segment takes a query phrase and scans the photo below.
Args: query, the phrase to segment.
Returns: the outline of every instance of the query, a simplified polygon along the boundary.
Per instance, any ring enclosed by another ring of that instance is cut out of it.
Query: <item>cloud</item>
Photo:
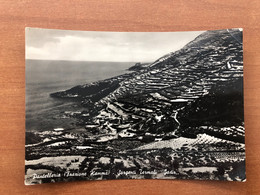
[[[105,32],[83,31],[76,31],[58,30],[44,29],[26,28],[26,59],[33,59],[56,60],[90,61],[119,61],[138,62],[153,61],[165,54],[175,51],[181,48],[186,44],[197,36],[203,32],[201,31],[187,32],[165,32],[157,33],[153,32],[149,33],[145,32]]]

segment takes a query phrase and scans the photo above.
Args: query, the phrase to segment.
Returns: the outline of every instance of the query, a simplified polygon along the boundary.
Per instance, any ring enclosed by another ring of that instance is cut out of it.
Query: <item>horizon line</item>
[[[39,59],[25,58],[25,60],[32,60],[47,61],[64,61],[79,62],[126,62],[141,63],[151,63],[155,61],[101,61],[85,60],[69,60],[63,59],[65,60],[59,59]]]

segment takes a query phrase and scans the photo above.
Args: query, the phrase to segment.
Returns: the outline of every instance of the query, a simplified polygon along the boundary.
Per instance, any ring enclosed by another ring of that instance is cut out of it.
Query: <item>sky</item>
[[[199,35],[205,31],[169,32],[111,32],[89,31],[56,30],[52,29],[26,28],[26,59],[55,60],[86,61],[97,61],[120,62],[152,62],[166,54],[180,49]]]

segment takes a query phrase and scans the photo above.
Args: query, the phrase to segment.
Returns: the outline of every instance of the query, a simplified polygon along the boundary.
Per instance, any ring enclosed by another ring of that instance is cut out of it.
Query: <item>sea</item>
[[[26,62],[26,131],[41,131],[52,130],[56,128],[70,129],[77,128],[77,118],[68,118],[63,114],[66,112],[77,112],[85,110],[80,104],[80,102],[64,99],[54,98],[50,97],[50,93],[69,89],[75,86],[95,82],[109,78],[129,72],[127,69],[135,64],[135,62],[101,62],[79,61],[69,61],[47,60],[35,60],[27,59]]]

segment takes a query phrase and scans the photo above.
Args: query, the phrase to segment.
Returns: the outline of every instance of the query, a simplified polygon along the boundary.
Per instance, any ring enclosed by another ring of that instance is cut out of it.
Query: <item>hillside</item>
[[[207,31],[188,44],[183,49],[167,55],[146,66],[146,68],[129,74],[109,79],[89,85],[81,86],[60,93],[52,94],[56,97],[81,97],[82,103],[94,108],[94,114],[88,119],[87,124],[96,125],[99,132],[116,134],[125,129],[130,132],[138,132],[142,134],[146,132],[153,133],[166,133],[174,131],[180,127],[179,120],[186,121],[183,119],[177,119],[177,111],[181,109],[202,97],[216,94],[216,90],[222,91],[226,88],[228,93],[233,92],[238,94],[242,98],[243,71],[242,52],[242,32],[237,29],[229,30]],[[243,100],[236,105],[243,110]],[[243,120],[242,112],[240,115],[239,126]],[[237,85],[231,86],[236,81]],[[226,109],[219,107],[215,109]]]

